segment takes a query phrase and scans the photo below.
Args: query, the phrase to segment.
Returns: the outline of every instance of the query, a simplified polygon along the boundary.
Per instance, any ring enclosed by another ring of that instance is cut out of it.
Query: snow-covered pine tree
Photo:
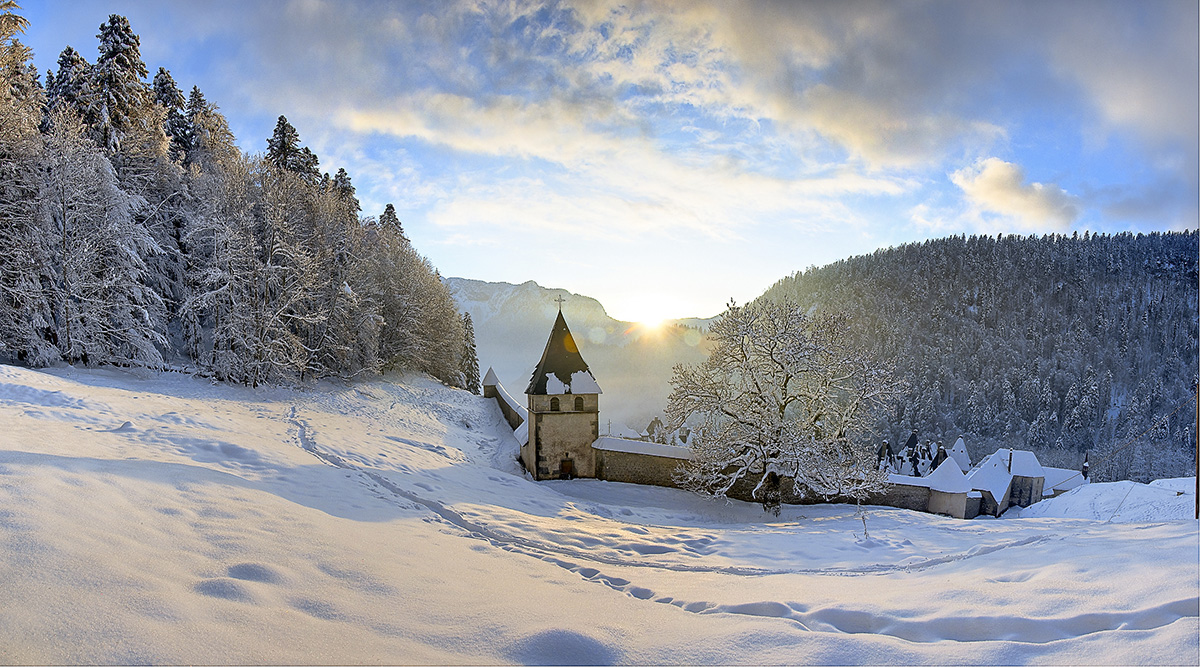
[[[241,159],[241,153],[235,142],[235,138],[229,128],[226,120],[217,107],[207,102],[199,88],[194,86],[189,96],[186,111],[186,117],[193,132],[192,145],[185,160],[186,165],[198,164],[203,172],[211,173],[220,170],[223,165],[232,165]]]
[[[376,372],[380,365],[378,355],[378,319],[377,306],[366,283],[369,274],[361,258],[363,228],[356,213],[360,208],[348,175],[343,168],[325,187],[313,193],[312,217],[308,245],[317,273],[313,280],[310,309],[316,317],[313,325],[307,329],[307,345],[312,355],[310,371],[314,376],[333,375],[348,377],[364,372]]]
[[[148,76],[148,71],[140,55],[140,38],[133,32],[127,17],[113,14],[99,27],[99,56],[92,70],[92,89],[89,96],[89,111],[85,118],[91,126],[93,137],[110,157],[120,152],[121,143],[134,124],[148,122],[143,113],[150,93],[143,79]]]
[[[733,303],[709,332],[714,348],[705,364],[676,367],[667,412],[672,430],[686,424],[692,428],[692,458],[683,468],[679,480],[685,487],[707,495],[725,496],[743,479],[791,479],[793,493],[799,496],[863,498],[886,487],[887,477],[878,470],[870,431],[874,415],[900,389],[885,365],[873,360],[847,339],[847,316],[839,314],[808,315],[791,304],[761,301],[740,308]],[[761,499],[764,488],[760,481],[753,494]]]
[[[58,239],[55,263],[59,270],[54,293],[58,347],[63,358],[70,362],[132,364],[156,367],[163,365],[159,347],[167,343],[156,315],[162,308],[162,297],[145,286],[146,268],[143,258],[159,251],[146,229],[133,220],[134,202],[120,189],[112,166],[86,134],[81,122],[69,111],[56,111],[50,118],[51,133],[46,137],[47,180],[45,194]]]
[[[165,111],[165,119],[162,127],[172,146],[171,157],[177,162],[182,162],[187,154],[193,149],[194,133],[188,118],[185,114],[186,101],[181,91],[168,70],[160,67],[152,82],[153,101]]]
[[[308,370],[310,351],[305,345],[308,330],[320,322],[324,315],[314,308],[314,292],[318,289],[319,271],[308,244],[311,222],[308,206],[313,187],[295,173],[267,163],[259,175],[261,194],[261,214],[256,231],[263,265],[263,272],[259,300],[254,311],[257,338],[251,384],[270,382],[296,374],[301,376]]]
[[[255,323],[260,302],[259,291],[263,271],[258,252],[253,207],[256,199],[254,165],[238,151],[220,162],[210,161],[193,183],[199,205],[195,215],[188,221],[184,238],[188,254],[189,297],[183,306],[184,321],[192,323],[187,329],[187,353],[220,380],[251,383],[258,340]]]
[[[464,335],[461,356],[461,370],[464,380],[464,388],[478,396],[481,392],[481,380],[473,324],[471,317],[469,312],[463,312],[462,319]]]
[[[15,38],[28,23],[14,12],[16,4],[6,0],[0,3],[0,80],[0,222],[0,313],[0,357],[39,366],[58,360],[58,353],[50,339],[52,315],[49,297],[44,286],[51,283],[53,274],[50,263],[52,232],[48,226],[40,196],[43,145],[39,129],[44,98],[29,65],[31,52]]]
[[[57,73],[48,74],[46,83],[47,111],[53,111],[67,109],[73,110],[79,118],[85,118],[89,107],[88,100],[91,88],[91,65],[76,51],[68,45],[61,53],[57,62]]]
[[[0,45],[4,45],[8,43],[19,33],[23,33],[29,24],[28,20],[14,11],[20,7],[15,0],[0,0]],[[1,49],[6,47],[0,46]]]
[[[385,228],[394,229],[398,238],[404,242],[409,241],[403,230],[401,222],[398,218],[393,204],[389,203],[385,207],[385,209],[379,220],[379,225]]]
[[[301,148],[298,132],[288,121],[282,114],[278,119],[273,135],[268,141],[267,160],[279,170],[289,171],[299,175],[308,184],[315,185],[320,181],[321,175],[318,169],[319,162],[316,155],[306,147]]]
[[[464,334],[462,321],[451,294],[430,262],[416,251],[403,235],[397,224],[377,224],[368,237],[372,249],[368,256],[371,267],[371,285],[383,324],[380,334],[380,356],[385,367],[425,372],[450,385],[461,385],[460,360]]]

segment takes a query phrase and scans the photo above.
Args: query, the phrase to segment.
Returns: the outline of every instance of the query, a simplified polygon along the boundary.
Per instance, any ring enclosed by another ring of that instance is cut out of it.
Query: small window
[[[582,396],[576,396],[574,403],[574,407],[575,411],[584,411],[584,400]]]
[[[550,411],[560,411],[560,403],[559,398],[553,397],[550,401]]]

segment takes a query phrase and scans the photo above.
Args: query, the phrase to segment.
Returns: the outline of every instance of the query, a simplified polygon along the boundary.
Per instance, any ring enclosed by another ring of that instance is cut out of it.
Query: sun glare
[[[643,334],[659,334],[664,328],[666,320],[661,318],[649,318],[642,319],[632,322],[625,332],[626,335],[636,332]]]

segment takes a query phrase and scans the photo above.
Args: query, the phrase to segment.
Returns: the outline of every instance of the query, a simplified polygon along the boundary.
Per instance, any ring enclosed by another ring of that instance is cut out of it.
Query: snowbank
[[[637,454],[643,454],[676,459],[687,460],[691,458],[691,452],[689,448],[636,440],[631,440],[607,436],[603,436],[595,441],[592,446],[596,449]]]
[[[0,662],[43,664],[390,663],[939,664],[1177,664],[1194,662],[1199,644],[1196,521],[1162,521],[1171,490],[1150,485],[1128,493],[1113,523],[1064,519],[970,522],[896,509],[825,505],[785,508],[777,519],[750,503],[714,503],[681,490],[586,480],[535,483],[522,476],[509,427],[488,400],[415,376],[297,390],[228,387],[174,374],[141,379],[123,371],[30,370],[0,367]],[[1156,524],[1118,524],[1149,502]]]
[[[1193,520],[1195,509],[1194,478],[1182,478],[1142,484],[1130,481],[1085,484],[1057,497],[1045,500],[1020,510],[1018,514],[1019,518],[1068,518],[1087,519],[1117,523],[1132,523]],[[1191,483],[1190,494],[1173,488]]]

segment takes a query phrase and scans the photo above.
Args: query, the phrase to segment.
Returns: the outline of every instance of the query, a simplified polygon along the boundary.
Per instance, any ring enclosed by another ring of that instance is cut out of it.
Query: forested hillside
[[[393,366],[423,371],[460,387],[478,384],[469,329],[433,266],[412,248],[390,204],[380,217],[362,217],[350,176],[342,169],[332,176],[319,170],[319,157],[302,145],[297,130],[281,115],[265,154],[246,155],[236,145],[222,113],[194,86],[186,97],[164,67],[151,78],[140,54],[140,40],[124,17],[113,14],[99,29],[99,54],[93,63],[68,45],[42,83],[27,49],[16,38],[25,25],[12,2],[0,2],[0,303],[0,358],[40,367],[58,362],[131,364],[156,368],[180,362],[224,380],[253,384],[328,376],[348,377]]]
[[[878,424],[883,436],[901,443],[914,428],[920,439],[950,442],[964,434],[974,459],[1000,445],[1028,448],[1051,465],[1077,466],[1090,449],[1098,478],[1148,480],[1187,473],[1193,465],[1195,411],[1190,402],[1197,377],[1197,233],[1189,232],[1115,235],[955,237],[887,249],[801,272],[777,282],[762,298],[792,301],[801,307],[842,310],[852,315],[856,333],[883,359],[896,359],[898,375],[910,384],[910,393]],[[1134,444],[1111,457],[1107,454],[1140,435]]]

